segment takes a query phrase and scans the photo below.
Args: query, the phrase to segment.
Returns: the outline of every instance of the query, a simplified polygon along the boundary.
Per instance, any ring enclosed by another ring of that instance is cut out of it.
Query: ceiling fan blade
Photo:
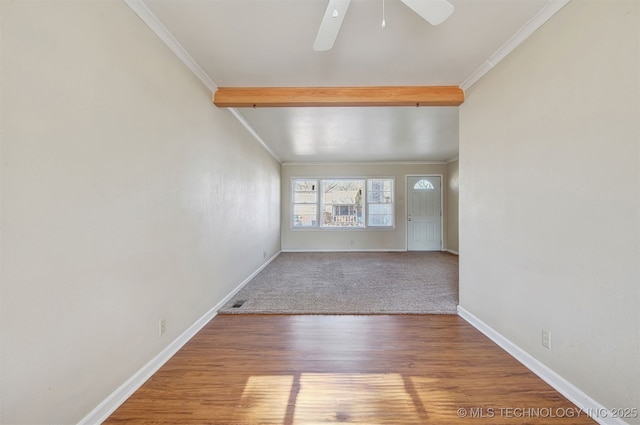
[[[341,26],[343,20],[351,0],[329,0],[327,8],[325,12],[313,46],[314,50],[319,51],[323,51],[330,50],[333,46]]]
[[[400,0],[406,5],[428,22],[433,25],[438,25],[450,17],[454,10],[454,6],[446,0]]]

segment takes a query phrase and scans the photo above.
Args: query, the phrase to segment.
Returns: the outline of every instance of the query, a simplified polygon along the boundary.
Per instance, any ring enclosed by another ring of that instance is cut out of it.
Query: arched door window
[[[415,190],[433,190],[435,189],[432,183],[426,179],[422,179],[415,183],[414,187],[412,188]]]

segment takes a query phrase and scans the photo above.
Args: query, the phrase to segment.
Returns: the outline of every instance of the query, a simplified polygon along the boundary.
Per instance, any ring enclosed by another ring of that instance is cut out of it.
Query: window
[[[318,181],[315,179],[294,179],[292,187],[292,215],[293,213],[292,227],[315,227],[317,224],[317,193]]]
[[[365,181],[361,179],[325,179],[321,180],[322,193],[321,208],[322,214],[321,227],[364,227],[363,214],[363,190]]]
[[[416,190],[433,190],[435,189],[433,185],[430,181],[423,179],[421,180],[420,180],[415,184],[413,189]]]
[[[375,227],[382,227],[393,226],[393,179],[368,179],[367,184],[368,216],[368,226]]]
[[[394,227],[394,197],[393,192],[394,180],[390,178],[328,178],[324,179],[304,178],[293,178],[292,183],[291,205],[292,204],[291,228],[298,228],[358,229],[370,227],[375,228]]]

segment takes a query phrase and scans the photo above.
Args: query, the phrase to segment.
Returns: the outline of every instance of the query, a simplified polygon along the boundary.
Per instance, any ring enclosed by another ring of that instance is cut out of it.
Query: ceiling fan
[[[326,51],[332,48],[351,0],[329,0],[327,8],[325,12],[313,46],[314,50],[319,51]],[[407,6],[432,25],[438,25],[450,17],[454,10],[454,6],[448,0],[400,0]],[[384,16],[381,26],[385,26]]]

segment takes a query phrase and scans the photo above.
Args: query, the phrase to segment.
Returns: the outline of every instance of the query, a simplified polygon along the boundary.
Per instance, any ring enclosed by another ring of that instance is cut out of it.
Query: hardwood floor
[[[257,425],[262,424],[316,424],[337,423],[360,424],[591,424],[595,423],[571,403],[462,319],[453,315],[337,316],[218,315],[206,326],[104,423]]]

